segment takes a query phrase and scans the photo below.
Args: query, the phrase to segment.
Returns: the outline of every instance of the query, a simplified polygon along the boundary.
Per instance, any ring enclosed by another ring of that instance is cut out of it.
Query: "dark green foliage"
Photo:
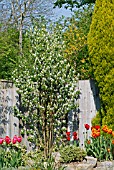
[[[79,147],[78,147],[74,145],[68,145],[66,146],[61,149],[60,148],[61,162],[65,162],[65,163],[69,162],[82,161],[86,155],[86,152]]]
[[[70,8],[72,11],[72,8],[76,8],[74,7],[78,8],[82,7],[81,6],[93,3],[95,3],[95,0],[57,0],[54,4],[55,6],[54,7],[58,6],[60,8],[64,5],[65,8]]]
[[[23,33],[23,55],[21,59],[20,56],[21,58],[19,51],[19,31],[17,29],[10,26],[8,28],[4,30],[1,26],[0,37],[0,79],[5,79],[10,80],[12,75],[12,73],[15,68],[19,69],[19,65],[20,61],[24,60],[24,58],[27,58],[27,64],[30,68],[31,61],[30,57],[28,60],[28,54],[30,50],[30,42],[28,38],[27,38],[25,33]]]
[[[0,79],[9,79],[11,78],[11,74],[14,69],[16,66],[18,58],[19,51],[18,46],[18,33],[17,29],[13,28],[7,28],[7,30],[2,30],[0,33]]]

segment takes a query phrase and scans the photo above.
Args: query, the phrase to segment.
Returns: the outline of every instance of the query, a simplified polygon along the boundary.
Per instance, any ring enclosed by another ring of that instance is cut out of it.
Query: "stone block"
[[[55,164],[56,163],[60,162],[61,157],[60,159],[61,156],[59,152],[53,152],[52,155],[55,160]]]
[[[86,159],[88,164],[91,164],[94,168],[97,164],[97,158],[92,157],[90,156],[86,156],[85,159]]]
[[[93,165],[91,164],[85,163],[87,164],[83,163],[85,164],[78,164],[75,170],[93,170]]]

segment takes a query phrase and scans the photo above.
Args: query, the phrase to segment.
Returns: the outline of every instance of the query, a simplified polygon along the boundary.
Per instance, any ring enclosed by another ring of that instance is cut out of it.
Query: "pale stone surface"
[[[58,152],[53,152],[52,155],[55,160],[55,164],[56,163],[60,162],[60,153]]]
[[[114,170],[114,160],[112,161],[97,162],[97,159],[92,157],[88,157],[88,155],[85,160],[82,162],[78,162],[78,163],[76,162],[67,164],[63,164],[66,166],[65,170]]]
[[[76,168],[76,170],[93,170],[93,168],[92,164],[85,163],[83,164],[79,164]]]
[[[90,156],[86,156],[85,159],[86,159],[88,164],[92,164],[92,165],[94,168],[97,164],[97,158],[92,157]]]
[[[114,170],[114,160],[112,161],[107,161],[101,162],[97,162],[97,168],[96,166],[95,170]]]

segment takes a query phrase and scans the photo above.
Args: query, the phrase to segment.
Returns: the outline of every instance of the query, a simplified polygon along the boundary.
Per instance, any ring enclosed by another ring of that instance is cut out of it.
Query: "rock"
[[[67,170],[75,170],[75,167],[71,166],[68,166],[64,169]]]
[[[93,165],[92,164],[84,163],[85,164],[81,164],[77,165],[76,169],[74,170],[93,170]]]
[[[86,156],[85,159],[87,160],[87,164],[91,164],[94,168],[97,164],[97,158],[92,157],[90,156]]]
[[[95,170],[114,170],[114,161],[106,161],[102,162],[98,162],[97,164],[97,168],[96,166]]]
[[[109,167],[113,167],[113,163],[110,161],[103,161],[105,162],[101,162],[101,166],[104,167],[108,168]]]
[[[59,163],[60,161],[60,153],[58,152],[53,152],[52,155],[55,160],[55,163]]]

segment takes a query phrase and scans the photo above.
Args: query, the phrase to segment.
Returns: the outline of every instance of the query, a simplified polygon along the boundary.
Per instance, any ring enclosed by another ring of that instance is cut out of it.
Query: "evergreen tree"
[[[102,123],[104,124],[108,124],[109,126],[114,128],[114,67],[114,18],[114,1],[110,0],[96,0],[95,8],[94,11],[92,21],[90,28],[90,31],[88,37],[88,42],[90,58],[95,79],[97,82],[100,90],[100,94],[102,105],[104,111],[102,113]]]

